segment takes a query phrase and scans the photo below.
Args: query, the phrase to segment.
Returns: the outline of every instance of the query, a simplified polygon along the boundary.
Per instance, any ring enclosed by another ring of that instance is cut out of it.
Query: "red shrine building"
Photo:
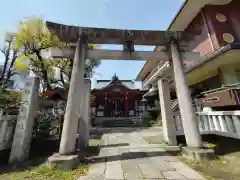
[[[135,82],[131,80],[119,80],[119,78],[115,75],[114,75],[111,80],[97,80],[96,85],[96,86],[91,92],[91,99],[92,97],[91,106],[92,116],[98,118],[105,117],[103,118],[110,117],[108,118],[119,117],[138,117],[142,111],[143,110],[142,95],[147,92],[146,91],[137,89],[135,87]]]

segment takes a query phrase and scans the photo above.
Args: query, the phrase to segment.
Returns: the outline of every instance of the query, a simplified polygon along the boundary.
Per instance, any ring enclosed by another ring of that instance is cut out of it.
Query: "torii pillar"
[[[165,79],[162,78],[158,80],[158,86],[160,105],[162,118],[163,132],[165,142],[169,145],[177,145],[176,133],[176,129],[174,125],[174,121],[171,103],[170,93],[170,89],[169,84]]]
[[[171,54],[174,78],[175,82],[177,95],[180,111],[182,121],[184,130],[185,137],[187,144],[189,147],[200,148],[202,145],[201,136],[199,130],[198,123],[193,106],[192,105],[192,100],[190,94],[188,85],[187,80],[185,76],[182,59],[178,44],[176,39],[172,38],[169,43],[169,50]]]
[[[78,129],[78,134],[79,134],[77,147],[78,149],[82,149],[87,147],[89,143],[89,130],[90,112],[90,105],[91,99],[90,101],[91,95],[91,80],[89,79],[84,79],[83,96],[83,97],[81,100],[80,115]]]
[[[83,36],[81,36],[78,40],[75,52],[74,59],[73,67],[71,77],[70,86],[68,94],[68,97],[66,109],[64,120],[62,133],[59,152],[60,155],[67,155],[74,154],[76,150],[76,143],[78,127],[78,122],[80,110],[79,105],[83,97],[84,77],[84,72],[85,68],[84,68],[86,60],[87,54],[88,45],[87,40],[88,39]]]

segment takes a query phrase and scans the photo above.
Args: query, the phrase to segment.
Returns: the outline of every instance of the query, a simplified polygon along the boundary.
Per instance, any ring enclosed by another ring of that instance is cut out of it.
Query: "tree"
[[[19,50],[15,47],[14,46],[14,37],[12,34],[8,33],[7,32],[3,48],[0,49],[0,51],[4,56],[5,57],[4,62],[3,68],[1,69],[0,78],[0,85],[2,89],[5,89],[7,85],[10,78],[16,73],[14,70],[14,65],[17,58],[19,54]]]
[[[87,62],[85,68],[85,77],[88,78],[92,78],[92,76],[96,73],[95,70],[96,68],[100,66],[101,62],[101,60],[87,60]]]
[[[18,32],[16,34],[16,41],[17,47],[21,47],[23,50],[23,52],[16,61],[20,64],[25,62],[25,67],[34,72],[38,76],[40,77],[43,83],[43,89],[46,90],[52,89],[53,85],[61,83],[62,86],[67,87],[71,78],[71,75],[73,63],[73,58],[63,58],[55,60],[49,59],[45,59],[42,54],[42,52],[51,48],[57,48],[68,47],[68,44],[64,42],[60,42],[56,35],[52,32],[50,32],[46,26],[45,22],[41,19],[35,18],[31,18],[25,20],[20,23]],[[87,63],[85,69],[86,70],[85,77],[90,77],[94,74],[94,69],[100,65],[100,60],[96,61],[89,61],[92,63]],[[56,78],[56,68],[59,68],[60,72],[60,78]],[[89,44],[89,48],[95,48],[94,45]]]
[[[69,83],[71,79],[71,76],[73,64],[73,59],[71,58],[63,58],[59,60],[56,60],[55,62],[55,66],[60,69],[59,75],[59,79],[54,82],[54,83],[58,83],[60,82],[63,87],[67,88],[69,87]],[[92,78],[93,74],[97,73],[95,71],[95,70],[101,63],[101,61],[99,60],[94,60],[94,61],[87,59],[86,62],[85,68],[85,72],[84,77],[87,78]]]
[[[16,45],[17,47],[22,49],[22,53],[18,59],[18,63],[23,62],[28,66],[28,70],[29,70],[33,71],[36,75],[40,77],[43,83],[43,89],[46,90],[51,89],[51,85],[49,81],[50,77],[55,75],[54,74],[53,63],[52,61],[48,59],[44,59],[43,55],[42,54],[43,51],[53,47],[57,47],[60,45],[60,41],[58,39],[53,33],[48,30],[46,26],[44,21],[42,19],[34,18],[28,18],[30,19],[26,19],[19,24],[19,29],[15,36],[16,36]]]

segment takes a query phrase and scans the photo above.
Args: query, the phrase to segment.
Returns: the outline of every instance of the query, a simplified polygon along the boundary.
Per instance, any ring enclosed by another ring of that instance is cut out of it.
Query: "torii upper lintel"
[[[114,29],[100,28],[82,27],[65,25],[47,21],[46,23],[49,30],[55,32],[58,37],[61,41],[72,43],[75,43],[80,35],[83,34],[87,36],[90,43],[97,44],[123,44],[127,41],[132,41],[134,45],[165,45],[169,38],[172,37],[179,39],[183,33],[179,31],[176,32],[168,31],[162,31],[140,30],[134,30]]]

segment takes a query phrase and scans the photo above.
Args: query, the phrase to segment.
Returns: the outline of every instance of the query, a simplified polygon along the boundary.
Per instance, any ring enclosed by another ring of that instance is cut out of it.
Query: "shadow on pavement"
[[[129,143],[120,143],[118,144],[112,144],[104,145],[100,145],[97,147],[102,148],[107,148],[118,147],[125,146],[129,146]]]
[[[95,127],[91,128],[90,133],[93,134],[104,134],[121,133],[125,133],[138,132],[144,130],[147,132],[146,130],[148,130],[152,132],[156,131],[160,131],[158,130],[161,129],[161,126],[157,126],[153,127],[116,127],[118,128],[114,127],[109,128],[107,127]]]
[[[107,162],[111,162],[115,161],[124,160],[138,159],[150,157],[167,156],[175,156],[178,154],[172,153],[170,154],[167,152],[153,151],[155,152],[129,152],[123,153],[120,155],[109,156],[105,156],[99,157],[101,156],[95,157],[91,157],[87,159],[87,163],[93,164],[98,163]]]

